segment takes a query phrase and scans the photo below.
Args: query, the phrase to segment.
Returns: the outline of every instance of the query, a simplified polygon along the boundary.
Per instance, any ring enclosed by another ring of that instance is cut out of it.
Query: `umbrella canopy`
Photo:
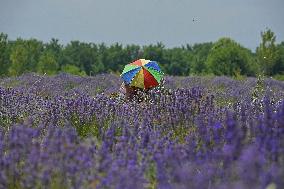
[[[147,60],[143,59],[140,59],[126,65],[121,75],[122,78],[125,84],[143,89],[148,89],[156,86],[159,85],[164,74],[161,70],[159,66],[156,61]]]

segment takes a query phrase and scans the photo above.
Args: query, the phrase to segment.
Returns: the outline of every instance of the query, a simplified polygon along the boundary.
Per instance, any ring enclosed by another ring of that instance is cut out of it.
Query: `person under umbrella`
[[[143,59],[139,59],[125,66],[123,71],[121,75],[123,82],[120,88],[120,92],[124,94],[125,98],[126,99],[124,100],[141,102],[147,94],[149,90],[157,86],[161,83],[164,74],[161,70],[159,66],[156,61],[147,60]]]

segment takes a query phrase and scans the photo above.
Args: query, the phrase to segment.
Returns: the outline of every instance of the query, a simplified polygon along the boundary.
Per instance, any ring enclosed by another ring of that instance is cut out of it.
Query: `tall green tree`
[[[273,74],[276,74],[283,75],[284,78],[284,42],[283,42],[277,45],[277,52],[278,54],[276,62],[273,68]]]
[[[202,43],[193,45],[192,49],[191,47],[192,56],[193,54],[191,68],[190,72],[193,74],[203,74],[207,72],[207,70],[206,61],[210,51],[213,45],[212,41],[207,43]]]
[[[130,62],[138,59],[143,58],[142,55],[143,54],[142,50],[139,45],[135,45],[131,44],[133,45],[126,45],[125,49],[124,50],[126,51],[126,55],[125,53],[127,60],[127,62]]]
[[[171,75],[176,75],[185,76],[189,74],[191,67],[192,57],[192,53],[189,51],[183,48],[171,48],[173,49],[168,49],[164,50],[164,59],[166,60],[166,64],[167,66],[165,68],[166,73],[170,74]]]
[[[67,44],[65,48],[63,49],[62,56],[63,56],[62,59],[60,66],[62,67],[66,65],[73,65],[80,68],[81,67],[80,54],[81,49],[80,48],[80,42],[78,41],[71,41],[71,42]]]
[[[9,69],[9,73],[12,75],[17,75],[21,74],[25,72],[36,72],[38,62],[42,52],[43,52],[44,47],[42,42],[35,39],[25,40],[18,38],[16,41],[11,44],[11,50],[10,57],[11,65]]]
[[[225,75],[232,76],[240,74],[243,75],[252,75],[253,73],[251,69],[251,54],[249,50],[241,46],[230,38],[221,38],[215,43],[214,44],[208,56],[206,63],[209,69],[213,74],[218,75]]]
[[[24,46],[26,49],[28,53],[28,62],[26,70],[32,72],[36,72],[37,65],[40,57],[42,53],[44,50],[44,46],[43,42],[36,39],[29,39],[24,41]]]
[[[106,50],[108,51],[107,55],[108,56],[103,58],[105,59],[103,59],[105,67],[108,72],[113,71],[117,71],[121,70],[122,71],[124,65],[128,63],[127,60],[127,54],[124,50],[122,45],[118,43],[116,43],[112,45]]]
[[[96,61],[98,61],[97,49],[93,46],[95,45],[91,43],[85,43],[77,41],[70,41],[72,42],[68,44],[63,51],[63,56],[61,64],[61,66],[68,65],[73,65],[80,69],[80,70],[85,72],[86,74],[90,75],[90,74],[94,68],[94,65]]]
[[[39,61],[37,67],[37,72],[43,74],[53,75],[57,73],[58,69],[58,63],[54,54],[52,51],[47,50],[40,56]]]
[[[14,43],[12,47],[10,57],[11,65],[9,69],[9,74],[15,76],[19,75],[25,72],[27,69],[29,62],[29,55],[28,51],[25,47],[24,42],[22,39],[17,39]]]
[[[59,66],[61,65],[63,53],[62,52],[64,47],[62,46],[64,45],[59,44],[59,40],[54,38],[52,38],[49,42],[44,45],[44,51],[48,51],[52,53]]]
[[[256,50],[257,59],[259,64],[262,69],[263,72],[267,75],[272,75],[273,73],[273,67],[274,67],[276,63],[278,58],[278,54],[277,49],[275,44],[276,38],[275,34],[270,29],[266,29],[268,30],[261,32],[261,36],[262,40],[259,46]]]
[[[59,45],[59,40],[54,38],[52,38],[49,43],[45,44],[45,50],[51,51],[56,57],[59,57],[61,55],[63,47],[60,43]]]
[[[8,70],[9,66],[9,59],[8,44],[9,46],[8,39],[8,35],[3,33],[0,33],[0,69],[1,67],[0,72],[0,76],[3,75],[7,75]]]
[[[101,59],[98,45],[94,44],[91,44],[92,52],[91,51],[92,56],[91,69],[91,71],[87,71],[88,74],[89,72],[89,75],[96,74],[100,73],[105,72],[105,66],[102,61]]]

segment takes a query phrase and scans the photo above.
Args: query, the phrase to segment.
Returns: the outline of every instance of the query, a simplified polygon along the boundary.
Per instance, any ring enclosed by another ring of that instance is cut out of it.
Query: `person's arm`
[[[131,99],[133,98],[134,94],[134,88],[128,85],[124,85],[125,89],[125,95],[126,99],[130,100]]]

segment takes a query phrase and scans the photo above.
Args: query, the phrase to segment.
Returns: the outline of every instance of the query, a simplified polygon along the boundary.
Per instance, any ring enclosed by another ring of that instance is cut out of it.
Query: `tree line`
[[[121,73],[125,64],[129,63],[140,58],[148,59],[157,61],[165,73],[169,75],[187,76],[190,75],[204,75],[249,76],[255,76],[261,74],[268,76],[274,76],[284,79],[284,41],[276,45],[276,36],[269,28],[261,33],[261,41],[255,52],[244,47],[232,39],[228,38],[222,38],[215,42],[209,42],[190,45],[188,44],[180,47],[170,48],[165,48],[165,44],[159,43],[145,46],[131,45],[124,46],[118,43],[108,46],[103,43],[99,44],[76,41],[72,41],[65,45],[60,44],[58,39],[52,38],[49,42],[45,43],[36,39],[28,39],[26,40],[19,38],[15,40],[9,40],[8,35],[4,33],[0,33],[0,76],[17,76],[27,72],[34,72],[51,75],[61,72],[65,72],[78,75],[94,75],[100,73]]]

